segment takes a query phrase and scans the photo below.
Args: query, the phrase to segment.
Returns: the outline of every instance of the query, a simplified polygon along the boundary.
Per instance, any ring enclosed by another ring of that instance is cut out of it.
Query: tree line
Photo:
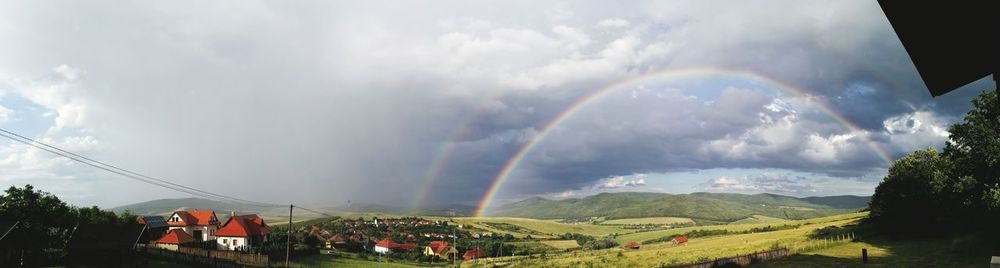
[[[116,224],[135,223],[138,217],[128,212],[120,214],[101,209],[96,206],[88,207],[78,207],[69,205],[50,193],[35,189],[32,185],[28,184],[21,188],[12,186],[7,189],[0,197],[0,220],[18,222],[18,232],[29,238],[19,242],[24,249],[30,249],[38,250],[50,248],[62,248],[68,239],[73,228],[79,224]]]
[[[950,126],[947,130],[950,134],[942,151],[932,148],[916,151],[893,162],[882,182],[877,187],[869,205],[870,216],[866,222],[877,228],[880,232],[898,235],[929,235],[952,234],[959,232],[985,232],[996,236],[996,224],[1000,219],[1000,106],[996,91],[984,91],[972,100],[972,109],[965,114],[963,121]]]

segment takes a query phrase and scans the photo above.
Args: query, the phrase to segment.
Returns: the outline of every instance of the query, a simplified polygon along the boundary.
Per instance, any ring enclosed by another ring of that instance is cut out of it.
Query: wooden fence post
[[[868,262],[868,253],[866,248],[862,248],[862,259],[863,263],[867,264]]]

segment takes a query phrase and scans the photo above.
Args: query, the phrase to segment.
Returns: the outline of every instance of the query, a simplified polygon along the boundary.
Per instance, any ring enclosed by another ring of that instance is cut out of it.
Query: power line
[[[189,194],[195,196],[228,203],[248,205],[262,207],[268,207],[283,206],[285,205],[267,203],[248,200],[206,191],[186,186],[161,179],[149,176],[99,161],[67,151],[57,147],[15,133],[2,128],[0,128],[0,136],[61,156],[77,162],[81,163],[113,173],[138,181]]]

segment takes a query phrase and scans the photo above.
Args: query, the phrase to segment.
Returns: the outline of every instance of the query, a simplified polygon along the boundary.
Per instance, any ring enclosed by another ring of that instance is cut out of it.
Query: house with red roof
[[[482,258],[486,255],[484,251],[478,248],[474,248],[466,251],[463,256],[464,260],[468,261],[471,260]]]
[[[449,259],[453,256],[457,255],[457,251],[454,247],[450,245],[445,241],[431,241],[428,246],[424,247],[423,254],[426,256],[437,256],[444,259]]]
[[[374,249],[375,253],[385,254],[395,252],[403,252],[410,251],[418,247],[418,245],[414,243],[396,243],[391,240],[387,238],[382,240],[381,240],[375,244]]]
[[[678,236],[670,240],[675,244],[682,244],[688,242],[688,238],[684,236]]]
[[[343,236],[342,236],[338,234],[331,237],[325,241],[325,247],[328,248],[343,248],[347,246],[346,240],[345,240]]]
[[[214,232],[219,228],[219,222],[213,210],[188,210],[186,211],[175,211],[167,219],[167,224],[170,230],[182,230],[190,235],[196,241],[206,241],[215,240]]]
[[[270,231],[267,225],[262,218],[255,214],[231,216],[214,234],[218,249],[223,250],[229,250],[244,251],[258,248],[264,244],[268,239]]]
[[[158,247],[171,250],[177,250],[179,246],[185,244],[190,243],[195,241],[193,237],[187,233],[180,229],[171,229],[165,234],[153,243]]]

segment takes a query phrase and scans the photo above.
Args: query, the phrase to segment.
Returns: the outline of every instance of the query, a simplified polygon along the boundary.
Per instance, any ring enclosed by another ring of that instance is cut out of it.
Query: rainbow
[[[661,79],[675,79],[711,76],[726,76],[743,78],[763,83],[795,96],[813,99],[803,90],[778,80],[746,70],[709,67],[688,68],[670,69],[645,74],[629,78],[609,85],[579,98],[541,127],[539,131],[517,149],[513,155],[508,159],[494,178],[479,202],[475,213],[475,217],[482,217],[490,205],[499,190],[510,174],[536,146],[548,136],[554,128],[561,124],[582,108],[611,93],[638,83]],[[814,101],[819,109],[853,132],[867,132],[851,122],[822,102]],[[879,157],[888,163],[892,163],[892,158],[884,147],[867,137],[868,145],[873,151]]]

